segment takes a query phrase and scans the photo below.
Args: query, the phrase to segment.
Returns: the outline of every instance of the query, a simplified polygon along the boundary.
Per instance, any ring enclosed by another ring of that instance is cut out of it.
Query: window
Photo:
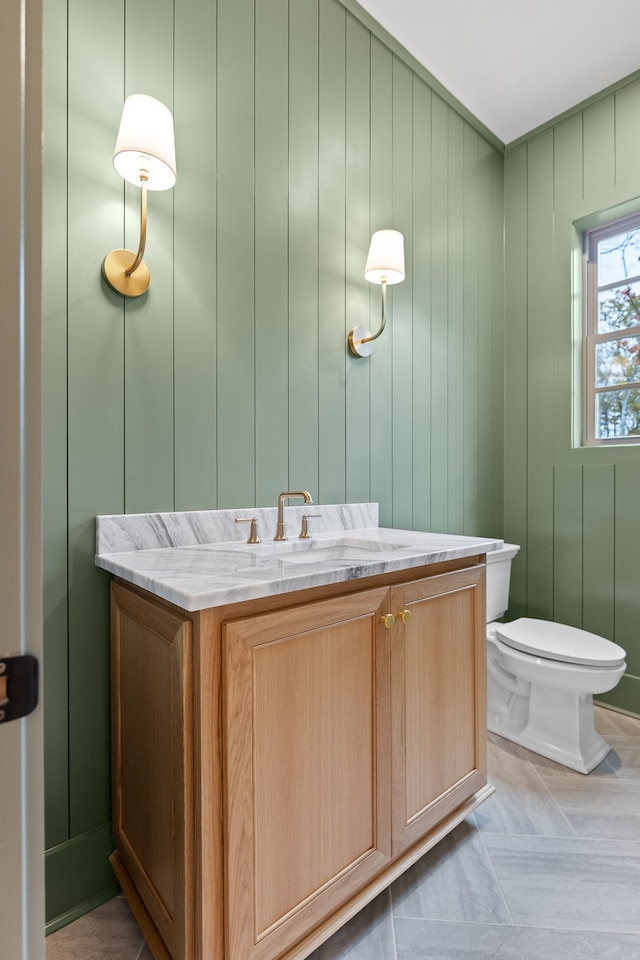
[[[586,282],[585,391],[585,444],[640,443],[640,214],[585,232],[585,247],[587,270]]]

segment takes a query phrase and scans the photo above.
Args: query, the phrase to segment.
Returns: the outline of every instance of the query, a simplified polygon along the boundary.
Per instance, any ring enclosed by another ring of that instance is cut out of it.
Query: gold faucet
[[[308,492],[304,491],[288,491],[280,493],[278,497],[278,503],[277,526],[276,534],[274,538],[275,541],[285,541],[287,538],[285,532],[283,510],[284,512],[284,500],[294,497],[300,497],[304,498],[305,503],[313,503],[311,496]]]

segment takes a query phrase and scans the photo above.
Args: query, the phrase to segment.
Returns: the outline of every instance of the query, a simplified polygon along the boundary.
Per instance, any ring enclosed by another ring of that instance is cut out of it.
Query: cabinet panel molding
[[[377,758],[381,750],[388,755],[387,699],[388,633],[379,621],[390,591],[384,588],[331,600],[226,623],[223,628],[225,753],[228,759],[225,804],[229,958],[272,956],[276,939],[281,949],[291,945],[312,922],[328,915],[344,897],[381,869],[390,858],[389,813],[385,783],[380,785]]]
[[[191,621],[180,617],[115,584],[112,588],[112,685],[114,813],[113,830],[121,862],[134,881],[144,904],[172,956],[188,955],[193,937],[193,755]]]
[[[391,687],[393,746],[391,758],[393,793],[393,849],[394,855],[415,842],[485,782],[485,721],[486,705],[483,678],[486,671],[484,621],[484,567],[480,567],[415,582],[394,590],[394,609],[409,611],[411,620],[396,629],[392,646]]]

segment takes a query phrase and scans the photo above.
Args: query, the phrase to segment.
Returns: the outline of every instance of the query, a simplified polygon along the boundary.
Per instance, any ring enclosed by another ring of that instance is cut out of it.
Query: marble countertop
[[[105,570],[164,599],[190,611],[396,571],[489,552],[502,546],[502,540],[386,528],[378,526],[378,504],[341,504],[335,505],[294,505],[284,508],[288,540],[275,544],[276,508],[271,508],[102,516],[96,519],[96,564]],[[246,544],[250,524],[235,524],[236,517],[256,517],[261,544]],[[303,514],[321,514],[309,520],[310,541],[298,539]]]

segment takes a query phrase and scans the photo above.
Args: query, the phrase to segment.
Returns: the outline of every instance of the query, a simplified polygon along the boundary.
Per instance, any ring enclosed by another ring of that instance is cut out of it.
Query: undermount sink
[[[342,561],[347,562],[373,560],[376,554],[385,554],[391,551],[408,549],[406,545],[384,542],[374,542],[352,538],[340,538],[329,540],[289,541],[260,543],[255,545],[245,544],[233,549],[254,557],[280,561],[290,564],[307,564],[334,561]]]
[[[368,559],[372,559],[372,554],[379,554],[381,551],[379,547],[370,545],[364,546],[355,546],[344,544],[332,546],[314,546],[306,550],[291,551],[281,558],[285,562],[297,564],[341,560],[347,561]]]

